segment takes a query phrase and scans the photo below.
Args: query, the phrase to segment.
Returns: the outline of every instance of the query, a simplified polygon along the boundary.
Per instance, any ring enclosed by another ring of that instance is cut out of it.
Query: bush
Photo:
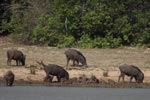
[[[22,43],[45,44],[49,46],[68,47],[75,47],[73,46],[84,48],[115,48],[123,45],[124,46],[150,47],[150,20],[149,22],[150,16],[150,4],[149,6],[150,1],[146,0],[144,2],[132,0],[129,0],[125,2],[121,2],[113,0],[81,0],[62,1],[56,0],[47,0],[43,1],[39,0],[16,0],[18,1],[12,0],[3,0],[2,4],[2,12],[0,16],[1,20],[0,21],[0,36],[4,32],[12,33],[11,35],[12,41]]]
[[[82,35],[82,36],[78,42],[78,46],[82,48],[93,48],[94,45],[92,44],[94,44],[92,39],[91,39],[89,35],[85,34],[86,35]]]
[[[69,48],[74,47],[75,43],[75,40],[73,36],[62,36],[59,43],[58,42],[57,47],[61,48],[65,48],[65,47]]]
[[[120,38],[108,39],[110,38],[106,39],[108,38],[102,38],[98,37],[94,39],[93,43],[93,47],[104,48],[115,48],[121,46],[121,42],[122,42]]]
[[[31,42],[29,38],[28,34],[23,34],[13,33],[9,35],[9,38],[11,42],[18,43],[31,44]]]
[[[39,17],[39,23],[33,30],[33,35],[32,40],[34,43],[43,44],[47,44],[49,46],[57,46],[57,43],[58,45],[60,39],[63,35],[58,32],[59,27],[57,20],[57,18],[49,16],[50,15],[43,15]]]

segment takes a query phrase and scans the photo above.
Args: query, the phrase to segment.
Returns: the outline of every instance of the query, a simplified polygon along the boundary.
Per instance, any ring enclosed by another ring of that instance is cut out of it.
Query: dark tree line
[[[13,42],[19,42],[29,44],[45,44],[50,46],[65,47],[75,47],[92,48],[99,47],[97,48],[108,47],[113,48],[123,46],[143,46],[150,47],[150,1],[148,0],[105,0],[0,0],[0,34],[2,35],[6,34],[10,34],[10,37]]]

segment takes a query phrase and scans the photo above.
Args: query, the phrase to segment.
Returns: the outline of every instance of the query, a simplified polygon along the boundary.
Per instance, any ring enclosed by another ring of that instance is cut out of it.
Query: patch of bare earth
[[[72,67],[72,62],[68,63],[70,64],[68,71],[70,76],[70,80],[68,82],[60,83],[55,83],[56,79],[55,77],[52,83],[44,82],[43,81],[43,80],[45,76],[45,72],[44,71],[39,69],[41,66],[36,63],[36,61],[41,61],[41,60],[46,64],[56,64],[66,68],[66,58],[64,54],[64,51],[68,48],[61,48],[63,49],[53,47],[41,46],[29,46],[16,44],[1,42],[1,39],[0,41],[0,76],[1,84],[4,84],[3,77],[4,73],[8,70],[12,70],[15,74],[15,84],[18,85],[23,85],[40,84],[62,86],[83,86],[114,87],[150,87],[150,50],[149,48],[145,49],[142,49],[127,47],[115,49],[84,49],[74,48],[82,52],[85,56],[87,60],[88,68],[76,67]],[[120,82],[119,84],[118,81],[118,77],[120,73],[118,67],[120,64],[124,64],[124,63],[128,64],[132,64],[137,66],[144,72],[145,76],[144,83],[140,84],[134,83],[128,83],[129,79],[129,77],[125,77],[125,83]],[[26,56],[26,66],[15,66],[17,62],[13,61],[12,62],[12,66],[7,66],[7,58],[6,54],[7,50],[13,48],[14,48],[22,51]],[[29,65],[33,65],[37,66],[35,74],[31,74],[30,71]],[[94,75],[99,81],[98,83],[94,81],[91,81],[91,76]],[[103,73],[106,69],[108,72],[108,76],[106,77],[103,76]],[[79,80],[82,75],[86,76],[87,80]],[[71,80],[74,79],[77,78],[77,80]]]

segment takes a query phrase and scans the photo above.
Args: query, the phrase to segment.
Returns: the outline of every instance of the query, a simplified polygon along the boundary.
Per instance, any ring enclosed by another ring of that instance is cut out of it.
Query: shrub
[[[90,37],[89,35],[85,34],[86,35],[82,35],[82,36],[78,42],[78,46],[82,48],[93,48],[93,41]]]
[[[69,48],[74,46],[75,44],[75,40],[73,36],[62,36],[60,40],[59,44],[57,44],[57,47],[61,48],[65,48],[65,47]]]

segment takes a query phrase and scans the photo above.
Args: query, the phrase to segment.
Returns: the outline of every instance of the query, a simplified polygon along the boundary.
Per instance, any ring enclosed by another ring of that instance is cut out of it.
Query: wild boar
[[[6,85],[8,86],[12,86],[14,81],[15,76],[13,72],[9,70],[9,71],[6,72],[4,76],[4,80],[6,81]]]
[[[8,60],[7,61],[7,65],[11,65],[11,60],[16,60],[16,64],[17,66],[20,65],[21,62],[23,66],[24,64],[25,66],[25,62],[26,56],[20,51],[15,49],[11,49],[7,51],[7,56]]]
[[[66,55],[67,62],[67,66],[68,68],[68,64],[71,59],[73,62],[73,66],[75,66],[75,63],[76,61],[78,66],[79,62],[83,65],[82,66],[88,67],[87,66],[87,64],[86,59],[83,54],[79,51],[74,49],[67,49],[64,54]]]
[[[40,62],[37,61],[38,64],[42,65],[46,74],[45,80],[47,80],[52,76],[56,76],[59,83],[61,80],[62,79],[69,80],[69,75],[67,71],[62,67],[54,64],[51,64],[45,65],[42,61]]]
[[[130,83],[134,77],[136,81],[136,82],[141,83],[143,82],[144,78],[144,73],[137,67],[133,65],[129,65],[125,64],[124,65],[120,65],[119,68],[119,69],[121,73],[119,76],[118,81],[119,83],[121,76],[124,82],[124,79],[125,75],[132,77],[130,79]]]

